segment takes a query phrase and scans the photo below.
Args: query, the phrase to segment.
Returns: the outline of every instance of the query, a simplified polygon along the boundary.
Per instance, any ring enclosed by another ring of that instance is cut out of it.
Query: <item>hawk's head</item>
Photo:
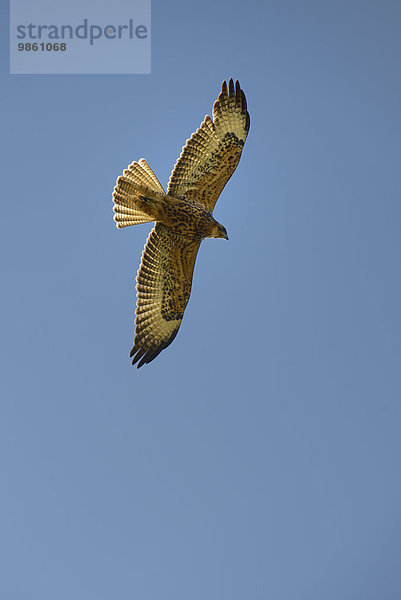
[[[222,225],[216,221],[215,222],[211,232],[210,237],[217,238],[222,238],[228,240],[228,236],[226,228]]]

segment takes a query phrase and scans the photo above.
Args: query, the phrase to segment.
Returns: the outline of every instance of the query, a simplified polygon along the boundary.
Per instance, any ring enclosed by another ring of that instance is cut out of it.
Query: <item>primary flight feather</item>
[[[250,122],[245,95],[237,81],[230,79],[228,85],[223,81],[221,92],[213,107],[213,120],[207,115],[197,131],[186,142],[172,172],[166,193],[150,167],[144,159],[132,163],[117,180],[113,193],[115,220],[118,228],[141,223],[156,221],[155,226],[147,239],[137,277],[137,300],[134,345],[130,353],[132,364],[138,363],[137,368],[151,361],[174,340],[179,328],[190,296],[194,266],[199,246],[203,239],[210,237],[229,239],[225,228],[214,219],[212,213],[217,200],[224,187],[237,167],[249,129]]]

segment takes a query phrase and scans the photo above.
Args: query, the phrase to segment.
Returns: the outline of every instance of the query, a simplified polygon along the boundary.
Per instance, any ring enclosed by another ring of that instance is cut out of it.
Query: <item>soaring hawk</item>
[[[221,92],[213,107],[213,120],[207,115],[197,131],[186,142],[172,172],[166,193],[152,170],[143,158],[131,164],[118,179],[113,193],[115,221],[118,228],[136,224],[155,221],[155,225],[147,239],[137,277],[137,290],[136,325],[134,345],[130,353],[132,364],[138,363],[138,368],[152,360],[173,341],[178,331],[190,296],[194,266],[199,247],[203,239],[210,237],[228,239],[226,229],[214,219],[212,213],[218,197],[238,165],[250,125],[245,96],[238,81],[230,79],[228,85],[223,81]]]

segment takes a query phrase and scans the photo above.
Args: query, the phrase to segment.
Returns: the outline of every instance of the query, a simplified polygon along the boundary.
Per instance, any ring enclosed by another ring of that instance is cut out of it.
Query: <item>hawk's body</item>
[[[197,253],[202,240],[208,237],[220,237],[228,239],[225,228],[213,218],[212,213],[218,197],[237,166],[249,128],[249,115],[247,111],[245,96],[238,83],[230,80],[228,90],[225,81],[218,99],[213,106],[213,121],[207,115],[199,128],[187,142],[172,172],[166,194],[152,170],[144,159],[131,164],[118,179],[113,193],[115,220],[119,228],[139,223],[157,221],[146,242],[137,279],[136,335],[130,355],[134,364],[139,361],[138,367],[152,360],[173,341],[179,329],[191,290],[193,271]]]

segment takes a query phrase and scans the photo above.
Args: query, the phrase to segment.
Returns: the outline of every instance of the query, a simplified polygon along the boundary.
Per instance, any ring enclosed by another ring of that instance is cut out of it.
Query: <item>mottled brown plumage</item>
[[[228,238],[225,228],[214,219],[212,214],[216,201],[238,164],[247,135],[250,123],[245,96],[238,83],[230,79],[228,86],[223,82],[221,92],[213,107],[213,121],[207,115],[200,127],[186,143],[171,175],[166,194],[152,170],[144,159],[132,163],[118,179],[113,193],[115,220],[118,228],[140,223],[157,221],[146,242],[137,278],[137,292],[136,327],[134,345],[131,351],[132,364],[138,363],[138,367],[150,362],[173,341],[179,329],[190,295],[194,265],[201,241],[207,237]]]

